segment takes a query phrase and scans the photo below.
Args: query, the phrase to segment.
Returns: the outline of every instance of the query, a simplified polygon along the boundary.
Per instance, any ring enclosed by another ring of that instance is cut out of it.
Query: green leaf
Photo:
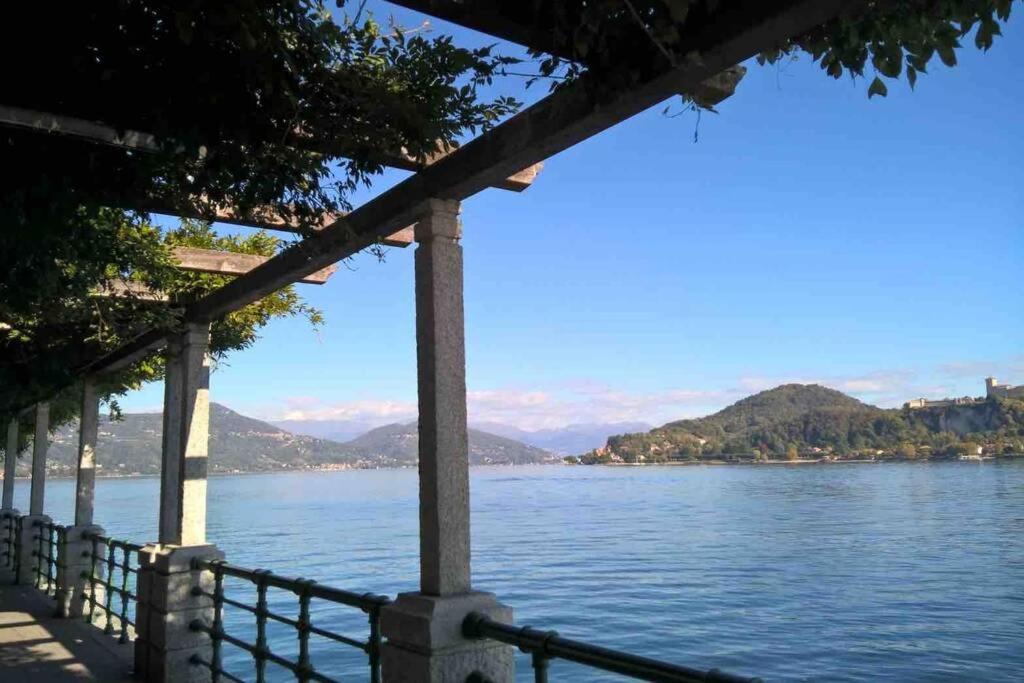
[[[883,81],[879,77],[875,77],[868,90],[869,99],[875,95],[883,97],[887,97],[887,87]]]
[[[954,67],[957,62],[954,48],[944,45],[937,45],[936,50],[942,62],[949,67]]]
[[[917,79],[917,70],[912,66],[907,65],[907,78],[911,88],[914,89]]]

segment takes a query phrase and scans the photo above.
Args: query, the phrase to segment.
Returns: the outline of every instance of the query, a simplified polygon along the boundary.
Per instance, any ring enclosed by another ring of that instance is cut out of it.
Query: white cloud
[[[581,379],[549,386],[507,387],[470,390],[467,396],[470,421],[478,423],[494,422],[529,430],[563,427],[575,423],[597,423],[641,421],[656,425],[673,420],[710,414],[750,394],[787,383],[818,384],[834,388],[864,401],[884,407],[895,407],[912,398],[923,397],[935,398],[983,394],[982,380],[986,374],[994,374],[1014,383],[1024,380],[1024,356],[1001,362],[966,362],[948,363],[928,369],[905,368],[850,375],[800,373],[776,376],[744,376],[725,388],[710,389],[681,387],[643,392],[618,389],[595,379]],[[286,399],[284,412],[264,412],[270,419],[355,421],[376,425],[415,419],[418,410],[415,401],[368,399],[325,403],[313,396],[297,396]]]
[[[325,404],[314,398],[308,397],[292,397],[285,400],[287,407],[282,414],[273,416],[274,419],[294,420],[338,420],[383,423],[406,421],[414,419],[418,411],[416,403],[390,400],[356,400]]]

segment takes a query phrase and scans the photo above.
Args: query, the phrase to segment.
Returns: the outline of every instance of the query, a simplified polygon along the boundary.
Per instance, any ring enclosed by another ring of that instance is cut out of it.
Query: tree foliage
[[[1014,0],[880,0],[870,3],[865,11],[841,16],[805,34],[762,53],[757,59],[763,66],[800,53],[809,54],[830,77],[872,78],[868,88],[869,96],[887,94],[884,78],[894,79],[904,76],[912,87],[937,59],[950,68],[957,63],[956,52],[972,32],[975,47],[987,51],[1001,33],[1000,21],[1008,21]],[[555,57],[534,51],[540,75],[572,81],[588,70],[613,88],[642,79],[655,71],[699,57],[701,35],[694,27],[712,24],[720,13],[727,22],[729,3],[722,0],[600,0],[584,3],[553,3],[555,43],[563,57]]]
[[[136,207],[161,205],[204,214],[226,206],[245,216],[260,207],[309,231],[324,214],[347,210],[351,191],[370,182],[388,158],[404,152],[418,157],[491,125],[518,107],[512,98],[482,99],[477,92],[506,61],[488,48],[469,50],[456,47],[450,37],[413,35],[365,16],[333,18],[321,0],[223,3],[129,0],[61,5],[60,9],[31,3],[15,3],[0,24],[0,59],[17,67],[5,71],[4,103],[40,112],[52,112],[155,136],[156,149],[126,149],[11,128],[0,131],[3,150],[0,247],[0,414],[68,385],[83,362],[151,327],[173,328],[177,310],[130,299],[112,300],[93,297],[96,288],[117,278],[139,281],[184,300],[212,290],[224,279],[175,271],[166,246],[180,243],[274,255],[283,245],[265,234],[242,240],[219,239],[206,227],[190,223],[164,237]],[[320,318],[289,288],[214,323],[214,352],[221,353],[251,345],[260,326],[279,315],[303,315],[315,322]],[[109,381],[115,392],[158,375],[153,358]]]

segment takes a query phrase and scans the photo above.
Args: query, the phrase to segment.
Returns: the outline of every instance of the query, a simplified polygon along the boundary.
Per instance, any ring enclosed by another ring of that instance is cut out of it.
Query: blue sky
[[[867,83],[828,79],[806,56],[781,68],[752,66],[735,96],[701,121],[696,145],[694,116],[664,117],[659,106],[549,160],[534,186],[521,195],[490,189],[464,203],[468,377],[471,418],[535,428],[582,422],[640,419],[652,423],[713,411],[751,392],[789,381],[818,381],[887,407],[916,396],[979,395],[985,374],[1024,384],[1024,192],[1024,90],[1018,68],[1024,61],[1024,19],[1015,15],[990,53],[959,50],[960,67],[950,70],[936,62],[912,93],[906,83],[890,84],[888,99],[866,99]],[[303,286],[302,293],[325,312],[327,322],[319,335],[297,320],[273,322],[255,348],[232,356],[212,377],[212,398],[242,412],[264,418],[355,419],[378,423],[413,417],[416,398],[412,250],[391,249],[385,263],[361,256],[322,287]],[[153,385],[121,402],[128,411],[157,409],[163,389]],[[479,43],[482,37],[455,30],[460,43]],[[403,26],[419,23],[412,14],[395,12]],[[391,172],[378,189],[404,176]],[[521,80],[501,87],[519,90]]]

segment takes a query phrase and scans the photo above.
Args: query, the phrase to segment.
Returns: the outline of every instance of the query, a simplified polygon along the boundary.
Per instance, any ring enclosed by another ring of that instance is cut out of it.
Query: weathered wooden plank
[[[6,105],[0,105],[0,124],[9,126],[32,129],[42,132],[68,136],[108,145],[146,151],[157,151],[159,147],[156,137],[148,133],[128,130],[121,132],[114,128],[83,119]]]
[[[412,171],[420,171],[456,151],[457,148],[439,148],[437,151],[427,156],[425,160],[421,162],[409,154],[405,153],[387,158],[386,163],[390,167]],[[542,161],[523,169],[494,184],[493,187],[516,192],[522,192],[531,186],[544,166]]]
[[[180,246],[172,247],[173,255],[183,270],[222,275],[244,275],[269,261],[270,257],[258,255]],[[320,285],[325,284],[332,274],[337,270],[337,266],[332,264],[302,278],[297,282]]]
[[[561,89],[367,203],[334,224],[190,306],[186,311],[187,320],[210,320],[252,302],[299,278],[355,253],[405,225],[416,222],[424,201],[431,198],[464,199],[492,184],[580,142],[680,92],[686,92],[715,75],[791,37],[797,36],[841,14],[863,11],[869,0],[741,0],[731,3],[692,39],[693,51],[687,62],[606,99],[597,99],[584,82]],[[86,369],[122,367],[162,345],[163,334],[152,330]]]

